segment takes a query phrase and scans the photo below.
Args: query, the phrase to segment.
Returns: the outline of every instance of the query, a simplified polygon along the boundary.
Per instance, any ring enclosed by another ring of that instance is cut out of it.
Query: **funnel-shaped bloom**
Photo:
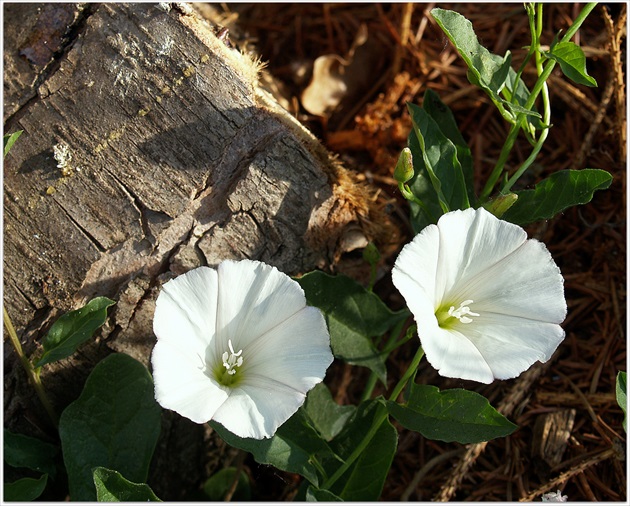
[[[419,336],[428,361],[444,376],[489,383],[496,379],[514,378],[527,369],[536,361],[547,362],[565,336],[559,324],[565,319],[567,311],[561,273],[544,244],[526,237],[526,232],[520,227],[497,218],[482,208],[475,210],[471,208],[464,211],[453,211],[442,216],[436,225],[428,226],[403,248],[393,267],[393,282],[405,299],[416,320]]]
[[[239,437],[268,438],[303,404],[307,392],[323,379],[327,368],[333,360],[329,336],[323,316],[317,308],[306,306],[304,293],[298,283],[275,268],[256,261],[223,261],[216,270],[206,267],[200,267],[165,283],[157,299],[154,320],[154,331],[158,339],[152,354],[152,361],[156,400],[165,408],[173,410],[197,423],[214,420]]]

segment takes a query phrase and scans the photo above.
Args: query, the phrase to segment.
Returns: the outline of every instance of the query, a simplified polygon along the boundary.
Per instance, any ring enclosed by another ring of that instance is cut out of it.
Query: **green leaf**
[[[343,479],[344,486],[339,495],[344,501],[375,501],[379,499],[396,451],[398,438],[398,433],[391,423],[386,419],[380,427],[362,454],[351,468],[348,476]]]
[[[423,203],[423,207],[410,200],[410,218],[414,233],[418,233],[430,224],[435,224],[439,218],[443,213],[438,197],[425,166],[422,156],[413,156],[414,173],[414,177],[409,184],[411,192]],[[408,137],[408,146],[412,153],[420,154],[421,150],[420,143],[417,136],[412,129]]]
[[[428,439],[450,442],[455,441],[464,444],[482,442],[511,434],[517,427],[494,409],[484,397],[474,392],[462,389],[454,389],[441,392],[435,386],[421,385],[413,383],[411,387],[407,403],[401,404],[391,401],[386,402],[391,415],[407,429],[419,432]]]
[[[146,367],[126,354],[112,354],[97,364],[88,378],[80,397],[65,409],[60,417],[59,430],[64,461],[68,475],[71,501],[94,501],[96,497],[91,470],[99,466],[118,471],[133,482],[142,483],[146,481],[149,465],[160,431],[161,407],[155,402],[153,381]]]
[[[458,151],[452,141],[442,133],[441,128],[431,116],[422,108],[410,103],[408,106],[411,116],[413,128],[420,143],[421,155],[428,173],[445,212],[450,210],[463,209],[470,207],[467,195],[466,185],[461,164],[458,158]],[[418,153],[412,153],[414,158],[418,156]]]
[[[473,177],[474,173],[473,160],[471,152],[459,129],[452,112],[448,106],[442,102],[438,94],[431,89],[427,89],[424,95],[422,107],[435,122],[444,136],[453,143],[456,149],[456,155],[457,159],[460,163],[465,183],[469,202],[474,204],[476,200]]]
[[[92,474],[94,483],[96,490],[96,497],[99,502],[134,502],[161,501],[146,483],[134,483],[124,478],[121,474],[116,471],[101,467],[95,467]]]
[[[57,474],[54,459],[59,451],[57,446],[44,442],[38,439],[19,434],[16,434],[4,429],[4,442],[3,440],[4,452],[3,457],[5,462],[9,465],[15,468],[26,468],[48,474],[53,477]]]
[[[423,109],[413,104],[408,104],[413,126],[413,131],[409,136],[409,147],[412,151],[415,177],[410,181],[410,187],[415,196],[424,203],[431,214],[420,217],[420,222],[414,224],[414,228],[417,233],[429,223],[435,223],[442,214],[451,210],[470,208],[468,197],[468,190],[461,163],[458,158],[458,150],[451,140],[443,134],[435,120]]]
[[[11,134],[5,134],[3,138],[4,146],[4,151],[3,158],[5,158],[9,151],[20,136],[23,132],[21,129]]]
[[[203,487],[203,491],[210,501],[224,501],[226,495],[233,485],[236,480],[238,480],[231,501],[247,501],[251,500],[251,489],[247,474],[234,467],[227,467],[220,470],[209,478],[205,483]]]
[[[46,364],[63,359],[73,354],[80,345],[92,337],[93,333],[106,322],[107,314],[107,308],[116,302],[104,297],[97,297],[81,308],[62,315],[52,326],[43,340],[44,353],[34,366],[38,368]]]
[[[499,95],[499,93],[505,84],[509,72],[511,61],[511,56],[509,51],[504,58],[493,54],[480,44],[473,28],[472,23],[459,13],[434,7],[430,13],[458,51],[469,68],[469,81],[484,90],[503,113],[503,101]]]
[[[310,484],[306,492],[306,501],[313,502],[335,502],[344,501],[342,499],[331,492],[327,490],[322,489],[318,489]]]
[[[377,336],[381,336],[397,323],[408,316],[406,311],[392,312],[377,296],[346,276],[331,276],[319,271],[313,271],[296,280],[305,292],[308,304],[320,308],[326,319],[331,338],[331,346],[334,355],[350,364],[365,366],[376,373],[382,381],[386,382],[386,371],[384,363],[387,357],[379,354],[371,338]]]
[[[564,75],[576,83],[592,87],[596,87],[597,83],[595,79],[588,75],[586,68],[586,58],[581,48],[573,42],[567,41],[563,42],[559,42],[551,47],[549,52],[543,53],[548,57],[558,62]]]
[[[367,446],[355,462],[331,488],[331,492],[345,501],[374,501],[379,499],[397,447],[398,433],[387,418],[385,419]],[[360,405],[354,418],[344,429],[340,435],[331,442],[331,447],[342,459],[346,459],[361,443],[371,428],[375,420],[382,415],[385,408],[382,397],[372,400],[366,401]]]
[[[356,409],[355,406],[347,405],[341,406],[334,401],[328,388],[323,382],[317,385],[308,393],[304,407],[305,412],[314,427],[326,441],[330,441],[341,431],[348,420],[354,413]]]
[[[535,189],[515,191],[519,199],[503,214],[502,219],[520,225],[524,225],[542,219],[549,219],[568,208],[572,206],[589,203],[595,191],[608,188],[612,181],[612,177],[608,172],[597,169],[583,169],[581,170],[567,170],[559,171],[535,185]]]
[[[514,123],[518,114],[525,114],[539,119],[541,115],[534,110],[528,110],[523,107],[525,101],[513,100],[513,94],[516,92],[518,96],[522,97],[526,88],[520,81],[516,85],[516,91],[513,87],[516,74],[511,67],[511,55],[509,50],[504,57],[494,54],[480,44],[470,21],[457,12],[435,8],[431,10],[431,14],[465,61],[469,69],[468,78],[470,82],[485,91],[503,116],[509,122]],[[508,96],[508,100],[503,99],[499,93],[504,93]],[[512,87],[506,90],[509,83]]]
[[[441,28],[458,51],[469,68],[470,73],[469,80],[483,89],[493,98],[499,99],[498,94],[503,87],[507,78],[511,62],[511,56],[508,52],[504,58],[494,54],[480,44],[470,21],[457,12],[437,8],[431,9],[431,14]]]
[[[4,483],[4,491],[3,498],[5,502],[32,501],[39,497],[45,489],[47,483],[48,475],[44,473],[39,479],[31,478],[23,478],[11,483]]]
[[[210,426],[231,446],[250,452],[259,464],[269,464],[281,470],[299,474],[303,476],[313,484],[318,485],[319,481],[317,469],[311,460],[312,456],[323,458],[333,457],[326,443],[309,424],[301,408],[292,417],[279,428],[273,437],[266,439],[241,438],[231,433],[216,421],[209,421]]]
[[[616,380],[616,397],[618,404],[622,410],[624,414],[624,419],[622,423],[623,428],[627,433],[627,373],[619,370]]]

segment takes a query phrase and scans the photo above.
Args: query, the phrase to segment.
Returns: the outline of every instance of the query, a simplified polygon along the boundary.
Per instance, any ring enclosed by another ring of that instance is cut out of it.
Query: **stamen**
[[[464,300],[456,310],[452,305],[448,311],[448,315],[456,318],[465,324],[471,323],[474,320],[465,315],[476,316],[480,316],[479,314],[471,311],[468,305],[473,303],[473,300]]]
[[[230,339],[228,341],[228,346],[230,351],[229,355],[227,351],[223,353],[222,358],[223,362],[223,366],[226,368],[226,372],[230,375],[236,374],[236,367],[242,366],[243,362],[243,357],[239,355],[241,355],[243,350],[242,349],[237,352],[235,352]]]

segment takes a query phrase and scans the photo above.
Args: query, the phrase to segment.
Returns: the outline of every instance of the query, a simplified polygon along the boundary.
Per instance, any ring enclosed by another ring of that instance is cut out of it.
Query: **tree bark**
[[[36,353],[45,331],[62,312],[79,307],[95,296],[107,296],[117,301],[96,341],[85,345],[73,357],[44,368],[43,380],[58,411],[79,395],[86,376],[96,362],[112,351],[124,351],[147,365],[154,340],[152,324],[155,297],[165,279],[200,265],[215,265],[224,259],[257,258],[291,274],[329,266],[341,253],[362,246],[378,232],[369,189],[359,184],[322,148],[315,138],[257,87],[258,65],[216,37],[213,28],[185,6],[134,4],[5,4],[4,76],[5,132],[24,131],[4,161],[4,304],[18,330],[27,354]],[[199,483],[208,455],[196,448],[195,455],[174,455],[172,446],[181,447],[184,435],[205,430],[166,414],[165,430],[156,456],[154,484],[171,469],[178,469],[183,481],[156,486],[169,497]],[[51,434],[41,419],[46,417],[28,388],[14,353],[5,345],[5,427]]]

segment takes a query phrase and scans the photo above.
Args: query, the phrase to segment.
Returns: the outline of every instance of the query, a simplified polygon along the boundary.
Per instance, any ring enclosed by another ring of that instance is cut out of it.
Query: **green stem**
[[[377,272],[377,268],[376,263],[372,263],[371,265],[370,263],[370,277],[368,286],[367,290],[370,292],[373,292],[373,288],[376,280]]]
[[[543,145],[549,133],[549,127],[543,130],[534,148],[529,156],[525,161],[506,183],[501,190],[501,194],[507,194],[513,185],[529,167],[535,160]],[[543,118],[543,123],[550,126],[551,117],[551,113],[549,93],[547,83],[543,81],[542,91],[543,109],[544,107]],[[539,75],[543,73],[542,56],[538,50],[535,55],[537,72]],[[537,38],[542,31],[542,4],[538,4],[538,15]]]
[[[524,107],[530,110],[553,70],[556,62],[549,59],[533,88],[529,98]],[[563,42],[569,41],[581,26],[588,15],[595,7],[598,3],[588,3],[582,10],[564,36],[561,40]]]
[[[397,397],[398,397],[410,379],[416,375],[418,366],[420,362],[424,355],[423,349],[420,346],[409,367],[392,392],[389,398],[390,401],[396,402]]]
[[[397,323],[391,332],[389,337],[380,354],[387,355],[397,347],[403,344],[408,340],[406,337],[398,342],[396,341],[401,332],[403,327],[406,322],[407,318],[406,318]],[[368,400],[371,396],[378,380],[378,375],[373,371],[371,371],[361,398],[362,401]]]
[[[367,380],[365,388],[361,398],[361,402],[368,400],[371,396],[378,380],[377,374],[371,371],[370,375]]]
[[[579,29],[592,10],[597,6],[597,2],[596,2],[586,4],[582,10],[578,15],[572,25],[572,26],[567,29],[567,31],[562,39],[563,42],[569,41],[573,36]]]
[[[511,151],[519,132],[521,122],[517,120],[517,122],[512,125],[494,168],[485,185],[480,195],[480,200],[482,203],[487,200],[500,177],[503,171],[506,162],[510,155]]]
[[[539,45],[540,36],[537,34],[536,25],[536,19],[535,15],[536,11],[534,4],[526,4],[525,7],[528,15],[531,37],[531,41],[528,52],[518,70],[516,75],[515,84],[518,83],[521,78],[523,72],[531,58],[535,53]],[[513,99],[517,95],[513,92]]]
[[[501,176],[505,165],[515,141],[522,123],[525,118],[524,114],[518,116],[516,121],[512,126],[502,149],[498,160],[480,195],[480,200],[483,202],[488,198],[497,182]],[[556,64],[555,60],[548,60],[537,80],[524,107],[526,109],[531,109],[538,96],[546,85],[548,79]],[[562,39],[563,42],[568,41],[575,34],[591,11],[596,7],[597,3],[589,3],[584,7]],[[537,26],[536,30],[542,30],[542,12],[539,10],[540,15],[537,21]],[[538,152],[543,144],[537,143],[539,145]],[[543,132],[540,137],[546,138]],[[539,55],[539,47],[535,50]],[[538,8],[542,9],[541,3]]]
[[[58,418],[46,394],[40,378],[39,369],[34,369],[32,364],[24,354],[18,337],[11,320],[5,307],[3,305],[3,310],[4,324],[12,344],[28,377],[45,409],[56,428],[58,425]]]
[[[379,403],[372,425],[364,438],[351,454],[329,479],[324,482],[321,488],[325,490],[330,490],[330,488],[350,467],[359,457],[363,452],[388,416],[388,411],[385,405]],[[395,401],[406,385],[409,379],[415,376],[419,364],[424,354],[421,346],[417,352],[404,375],[397,384],[389,398],[390,401]]]
[[[416,197],[407,185],[403,183],[399,183],[399,189],[404,198],[420,206],[423,211],[427,216],[431,222],[435,223],[436,219],[423,202]]]

